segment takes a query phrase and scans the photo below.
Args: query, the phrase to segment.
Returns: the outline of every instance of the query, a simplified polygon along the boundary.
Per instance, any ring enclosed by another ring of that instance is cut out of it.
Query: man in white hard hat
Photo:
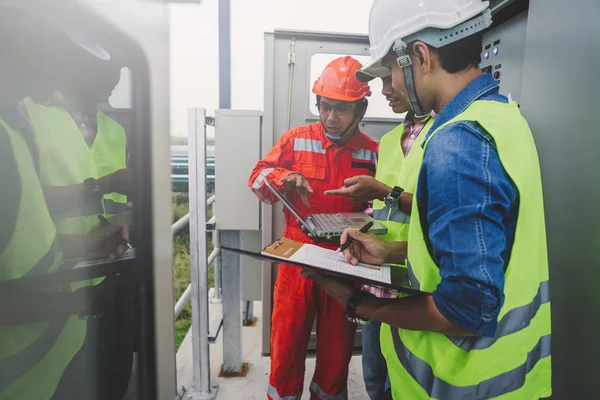
[[[382,81],[382,92],[395,114],[406,114],[402,123],[383,136],[380,141],[376,177],[362,175],[346,179],[342,188],[326,191],[325,195],[347,197],[355,202],[373,201],[373,216],[388,228],[387,233],[381,237],[384,241],[407,242],[409,230],[410,214],[419,171],[423,157],[422,142],[434,121],[429,115],[422,118],[415,118],[408,99],[403,95],[396,93],[392,86],[392,79],[389,69],[381,68],[356,75],[359,80],[368,81],[379,77]],[[366,390],[371,400],[383,400],[388,398],[389,382],[386,363],[381,351],[380,342],[380,321],[371,320],[362,325],[362,370]],[[364,290],[380,298],[397,298],[399,293],[378,287],[363,285]],[[403,263],[396,268],[406,268]]]
[[[531,132],[517,105],[498,93],[498,83],[479,68],[483,31],[492,23],[488,3],[480,0],[375,0],[370,15],[371,60],[364,68],[382,67],[391,69],[394,88],[409,97],[416,115],[424,115],[433,109],[438,115],[424,142],[424,153],[411,214],[407,263],[411,285],[426,293],[422,296],[399,299],[378,299],[367,296],[337,281],[312,273],[303,273],[323,286],[328,293],[343,304],[350,316],[382,321],[381,345],[387,364],[394,399],[536,399],[551,396],[550,307],[547,254],[542,191],[538,157]],[[383,241],[374,236],[347,229],[340,240],[354,237],[357,241],[344,253],[350,262],[399,263],[401,244]]]

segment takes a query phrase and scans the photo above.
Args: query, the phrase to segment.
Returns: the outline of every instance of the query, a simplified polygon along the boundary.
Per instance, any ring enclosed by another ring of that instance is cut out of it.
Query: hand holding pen
[[[346,240],[336,251],[336,253],[342,252],[343,251],[347,249],[351,246],[355,239],[353,237],[349,236],[348,236]],[[364,233],[368,232],[369,229],[374,225],[374,221],[370,221],[364,226],[359,230],[359,232]]]

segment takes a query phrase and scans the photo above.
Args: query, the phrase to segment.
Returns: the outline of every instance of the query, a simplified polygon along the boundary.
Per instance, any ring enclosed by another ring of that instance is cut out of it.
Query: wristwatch
[[[84,180],[84,184],[86,188],[89,192],[98,192],[102,193],[102,191],[99,186],[97,180],[94,178],[89,178]]]
[[[97,180],[93,178],[89,178],[84,180],[84,185],[86,190],[85,194],[85,198],[86,204],[90,205],[96,209],[101,213],[103,213],[102,200],[104,193],[98,184]]]
[[[401,194],[404,190],[403,188],[396,186],[394,186],[390,194],[386,196],[383,200],[386,207],[393,209],[395,209],[399,208],[400,204],[400,198]]]
[[[351,322],[362,325],[366,325],[370,320],[362,318],[356,316],[356,308],[363,299],[369,294],[361,291],[358,291],[353,294],[349,298],[346,303],[346,309],[347,319]]]

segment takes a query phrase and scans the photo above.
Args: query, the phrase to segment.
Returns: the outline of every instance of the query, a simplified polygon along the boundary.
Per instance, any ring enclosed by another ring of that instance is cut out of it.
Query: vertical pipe
[[[241,286],[240,255],[232,252],[221,252],[223,296],[222,302],[223,318],[223,367],[224,371],[235,374],[241,373],[243,365],[242,356],[243,352],[242,347],[242,313]],[[221,239],[223,246],[241,248],[241,231],[220,231]]]
[[[231,109],[231,43],[230,14],[230,0],[219,0],[218,11],[219,59],[219,109]]]
[[[220,261],[220,257],[218,254],[213,261],[214,275],[214,280],[215,294],[214,299],[219,302],[221,298],[221,282]],[[215,249],[219,249],[220,245],[219,231],[216,229],[212,231],[213,245]],[[214,205],[213,208],[214,211]]]
[[[206,142],[205,109],[190,109],[188,114],[189,124],[189,166],[190,244],[190,261],[192,296],[192,337],[193,359],[193,379],[195,391],[204,394],[209,394],[211,389],[210,382],[210,365],[208,335],[209,328],[208,313],[208,280],[206,234],[207,209],[206,200]]]

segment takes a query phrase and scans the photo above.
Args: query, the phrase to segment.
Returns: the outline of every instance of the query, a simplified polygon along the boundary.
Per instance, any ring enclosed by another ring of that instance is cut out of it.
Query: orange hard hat
[[[359,61],[349,56],[345,56],[336,59],[330,62],[326,67],[319,78],[315,81],[312,91],[316,95],[328,98],[344,101],[357,101],[371,94],[369,84],[358,81],[355,76],[356,71],[360,70],[363,67]]]

